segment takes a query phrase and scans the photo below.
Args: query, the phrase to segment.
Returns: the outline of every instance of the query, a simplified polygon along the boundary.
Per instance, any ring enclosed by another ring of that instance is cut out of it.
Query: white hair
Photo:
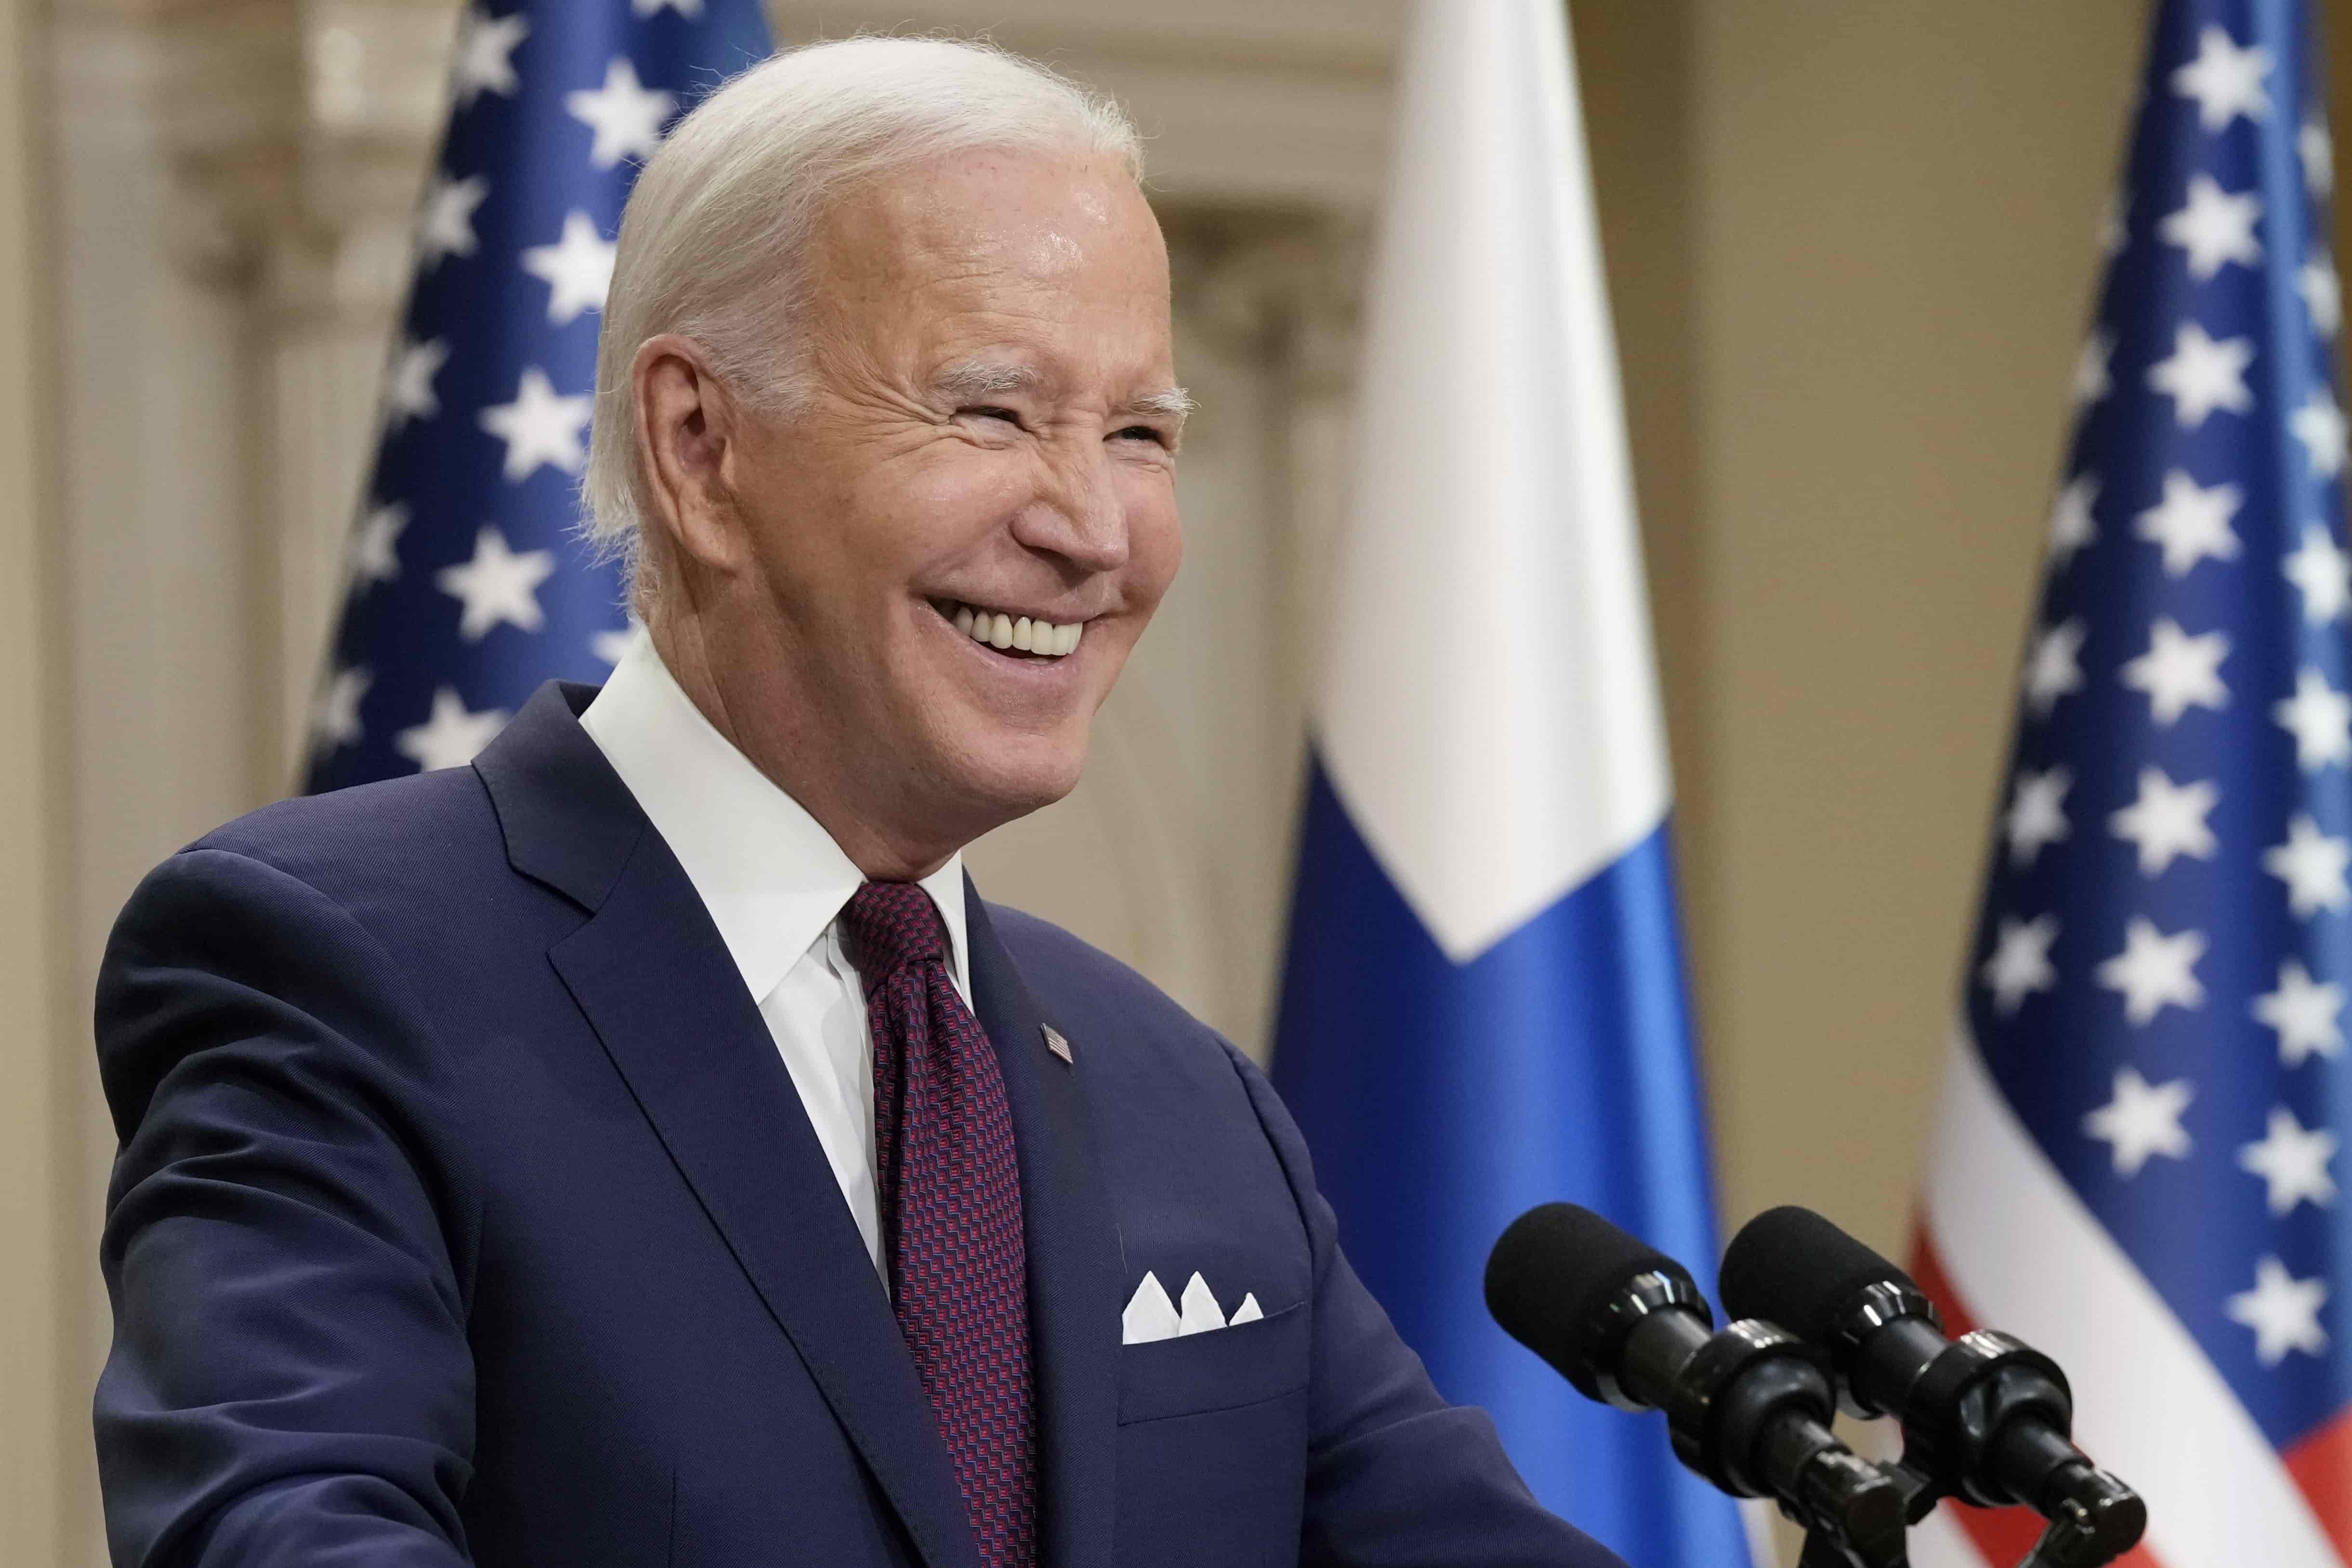
[[[646,596],[641,546],[645,490],[634,432],[632,367],[638,347],[656,335],[677,333],[700,344],[717,374],[754,409],[779,413],[792,406],[802,365],[799,338],[804,252],[827,204],[862,183],[945,153],[977,150],[1073,151],[1116,159],[1139,183],[1142,176],[1140,137],[1112,100],[992,44],[935,38],[866,37],[788,49],[732,78],[680,120],[643,169],[625,208],[599,340],[594,413],[583,490],[585,535],[598,549],[628,564],[633,600]]]

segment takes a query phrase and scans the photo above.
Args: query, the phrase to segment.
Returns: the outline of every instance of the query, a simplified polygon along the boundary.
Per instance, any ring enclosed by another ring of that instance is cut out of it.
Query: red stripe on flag
[[[2019,1562],[2038,1542],[2045,1524],[2032,1510],[2021,1507],[1989,1510],[1949,1501],[1942,1507],[1946,1517],[1959,1525],[1990,1563],[2000,1564]],[[1916,1223],[1909,1270],[1914,1280],[1937,1305],[1943,1317],[1947,1333],[1957,1338],[1979,1326],[1946,1272],[1924,1220]],[[2160,1562],[2144,1542],[2116,1560],[2116,1568],[2163,1568]],[[2352,1447],[2340,1439],[2336,1465],[2352,1464]],[[2336,1474],[2352,1473],[2339,1469]]]
[[[2283,1457],[2285,1469],[2305,1495],[2340,1557],[2352,1563],[2352,1410],[2341,1414],[2286,1450]]]

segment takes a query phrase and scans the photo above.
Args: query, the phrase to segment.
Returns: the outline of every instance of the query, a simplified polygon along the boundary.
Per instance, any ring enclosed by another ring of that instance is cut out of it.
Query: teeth
[[[1064,657],[1076,650],[1081,640],[1085,622],[1055,623],[1025,616],[1016,617],[958,603],[950,618],[959,632],[1001,650],[1023,652],[1051,658]]]

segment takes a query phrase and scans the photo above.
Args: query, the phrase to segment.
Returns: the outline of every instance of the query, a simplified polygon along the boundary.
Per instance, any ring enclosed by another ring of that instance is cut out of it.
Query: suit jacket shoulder
[[[407,873],[446,880],[472,867],[503,869],[506,860],[494,811],[481,779],[469,768],[447,768],[316,795],[286,799],[260,808],[208,832],[179,852],[212,851],[238,854],[273,866],[333,897],[394,893]]]

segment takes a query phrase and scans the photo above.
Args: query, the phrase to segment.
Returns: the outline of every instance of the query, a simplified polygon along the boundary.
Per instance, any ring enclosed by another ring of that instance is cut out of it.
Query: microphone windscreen
[[[1746,1224],[1727,1249],[1719,1278],[1720,1298],[1730,1319],[1761,1318],[1815,1343],[1826,1342],[1837,1314],[1867,1285],[1886,1281],[1916,1288],[1902,1270],[1820,1215],[1801,1207],[1790,1206],[1766,1211]]]
[[[1682,1266],[1590,1210],[1562,1202],[1536,1207],[1514,1221],[1494,1246],[1485,1274],[1485,1294],[1491,1315],[1508,1333],[1549,1362],[1590,1396],[1599,1397],[1591,1370],[1601,1309],[1612,1295],[1641,1274],[1655,1271],[1688,1283],[1691,1278]]]

